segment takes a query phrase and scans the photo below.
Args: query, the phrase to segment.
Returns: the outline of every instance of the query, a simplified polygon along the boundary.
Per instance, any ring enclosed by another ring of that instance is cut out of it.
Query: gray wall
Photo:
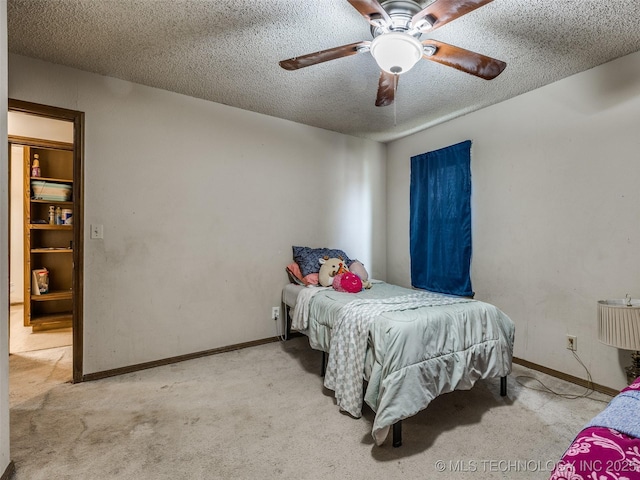
[[[12,55],[9,72],[9,97],[85,112],[85,233],[84,370],[86,374],[275,336],[276,324],[271,318],[271,306],[279,306],[281,289],[287,280],[284,268],[291,260],[291,245],[328,246],[344,249],[349,255],[362,260],[376,278],[386,277],[385,208],[385,146],[380,144],[139,85]],[[104,240],[89,239],[90,224],[104,224]]]
[[[640,111],[640,53],[636,53],[504,102],[389,144],[387,176],[388,281],[410,285],[409,240],[409,192],[410,156],[472,139],[473,237],[472,283],[478,299],[496,304],[517,323],[515,355],[520,358],[585,379],[585,371],[565,347],[566,334],[577,335],[578,352],[598,383],[618,390],[626,384],[622,368],[630,363],[629,354],[597,342],[596,301],[609,298],[640,297],[640,187],[640,168],[638,164]]]

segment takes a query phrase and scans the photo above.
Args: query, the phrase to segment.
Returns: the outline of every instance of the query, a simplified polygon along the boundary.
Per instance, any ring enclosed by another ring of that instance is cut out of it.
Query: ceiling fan
[[[420,41],[421,36],[494,0],[435,0],[424,8],[415,0],[346,0],[371,24],[372,41],[362,41],[280,61],[278,65],[287,70],[294,70],[336,59],[361,53],[370,52],[380,67],[381,71],[376,101],[376,106],[386,106],[393,103],[399,75],[408,71],[422,58],[439,63],[487,80],[497,77],[506,68],[506,63],[465,49],[431,39]]]

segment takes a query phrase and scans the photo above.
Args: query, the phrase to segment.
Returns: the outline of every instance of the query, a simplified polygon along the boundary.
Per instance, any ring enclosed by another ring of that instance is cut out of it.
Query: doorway
[[[70,345],[72,358],[67,380],[82,382],[83,271],[83,160],[84,116],[82,112],[9,99],[9,151],[10,205],[11,217],[9,230],[11,238],[10,245],[10,354],[31,349],[39,351]],[[51,291],[47,281],[39,288],[31,273],[40,270],[48,281],[51,273]],[[33,195],[36,185],[43,184],[44,194],[37,196]],[[20,246],[17,233],[22,233],[22,251],[15,255]],[[14,189],[19,189],[23,199],[14,195]],[[40,268],[39,263],[50,265],[52,269]],[[56,218],[47,219],[49,208]],[[69,197],[58,198],[60,190]],[[22,265],[16,266],[21,255]],[[14,202],[21,203],[16,210]],[[15,214],[22,209],[23,215]],[[67,216],[60,214],[65,209]]]

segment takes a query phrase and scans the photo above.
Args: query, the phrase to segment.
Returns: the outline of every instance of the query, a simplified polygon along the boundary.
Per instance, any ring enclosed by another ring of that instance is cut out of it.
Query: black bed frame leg
[[[395,448],[402,446],[402,420],[400,420],[394,424],[393,425],[393,437],[392,446]]]
[[[326,356],[327,356],[326,352],[322,351],[322,358],[321,373],[321,377],[324,377],[326,372]]]
[[[507,394],[507,378],[508,377],[504,376],[500,378],[500,395],[502,396],[506,396]]]
[[[283,303],[283,312],[285,316],[286,327],[285,340],[289,340],[291,335],[291,320],[289,312],[290,307],[287,305]]]

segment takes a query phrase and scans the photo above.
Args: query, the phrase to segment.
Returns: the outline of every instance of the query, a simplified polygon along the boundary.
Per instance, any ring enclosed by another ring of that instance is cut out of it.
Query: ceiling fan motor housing
[[[382,34],[390,32],[408,32],[411,28],[411,20],[414,15],[421,11],[422,7],[416,2],[412,0],[388,0],[381,2],[381,5],[388,14],[391,19],[391,23],[387,25],[383,24],[377,26],[371,25],[371,33],[374,38]],[[417,39],[422,34],[418,31],[415,33],[411,32]]]

